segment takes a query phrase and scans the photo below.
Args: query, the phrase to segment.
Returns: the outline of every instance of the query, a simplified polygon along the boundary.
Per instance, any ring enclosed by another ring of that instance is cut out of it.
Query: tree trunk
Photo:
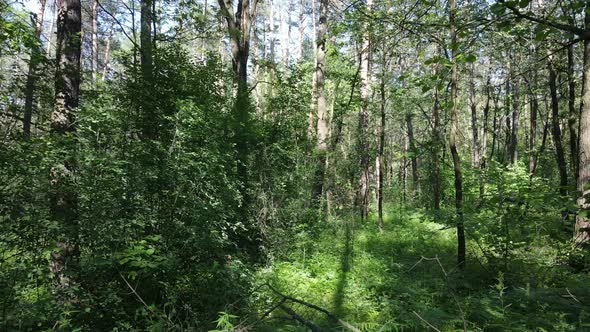
[[[491,98],[490,93],[491,79],[488,75],[488,77],[485,89],[486,93],[486,102],[483,109],[483,115],[482,132],[481,145],[479,169],[480,169],[479,180],[479,199],[478,206],[482,206],[484,202],[485,190],[485,182],[486,178],[485,174],[487,165],[487,147],[488,125],[488,121],[490,105],[490,100]]]
[[[287,23],[288,24],[287,29],[287,39],[285,45],[285,67],[288,67],[290,63],[290,49],[291,45],[292,25],[292,12],[294,8],[293,0],[289,0],[288,6]]]
[[[144,81],[149,82],[153,79],[153,56],[152,33],[152,21],[153,17],[152,8],[152,4],[153,0],[141,0],[140,27],[140,48],[141,70]]]
[[[512,118],[511,139],[510,141],[511,145],[510,152],[511,150],[510,162],[513,166],[517,163],[518,159],[518,135],[520,123],[520,115],[519,92],[519,83],[517,78],[513,83],[512,87],[513,89],[513,96],[512,100],[513,104]]]
[[[433,193],[433,206],[434,210],[440,210],[441,192],[441,179],[439,161],[440,156],[439,153],[439,149],[441,148],[440,127],[439,102],[438,87],[434,86],[433,96],[432,117],[433,121],[432,132],[432,175],[433,183],[432,187]],[[435,64],[433,71],[434,76],[438,76],[438,64]]]
[[[590,40],[584,40],[583,70],[582,103],[579,127],[579,150],[578,154],[579,170],[577,182],[578,195],[579,195],[577,202],[581,210],[586,211],[590,208],[589,200],[590,192]],[[590,241],[590,224],[586,215],[579,213],[576,218],[574,238],[576,242],[581,243]],[[586,10],[585,21],[586,29],[590,29],[590,5],[586,4]]]
[[[52,18],[47,35],[48,35],[48,39],[47,43],[46,54],[47,58],[49,58],[51,53],[51,45],[53,36],[54,24],[57,18],[57,10],[56,6],[57,4],[57,0],[53,0],[51,7],[52,11]]]
[[[37,66],[40,60],[41,54],[40,43],[41,43],[40,39],[43,27],[43,22],[46,0],[41,0],[39,11],[36,17],[36,28],[35,35],[37,40],[31,48],[31,52],[27,77],[25,88],[25,103],[23,119],[23,131],[26,138],[30,137],[31,127],[33,108],[35,85],[37,78]]]
[[[574,72],[574,45],[570,45],[567,50],[567,59],[568,57],[567,66],[568,88],[569,95],[568,98],[569,115],[568,120],[568,125],[570,137],[570,151],[572,168],[572,172],[576,181],[577,181],[578,177],[579,162],[578,161],[578,139],[576,130],[576,126],[579,115],[576,111],[575,104],[576,87]]]
[[[472,151],[472,167],[476,169],[480,169],[480,150],[478,132],[479,130],[477,122],[477,107],[474,76],[474,65],[472,62],[471,66],[470,71],[469,96],[469,101],[471,116],[472,138],[473,138]]]
[[[327,153],[327,136],[328,130],[326,114],[325,77],[325,73],[326,63],[325,59],[326,53],[325,53],[327,25],[327,14],[328,0],[320,0],[320,12],[319,23],[317,28],[316,47],[316,60],[315,81],[317,97],[317,143],[316,147],[317,153],[317,163],[312,198],[312,203],[319,208],[319,201],[322,195],[324,183],[326,155]]]
[[[537,96],[534,93],[532,88],[529,88],[530,92],[530,99],[531,103],[530,108],[530,114],[529,121],[530,119],[529,147],[529,173],[533,173],[536,167],[536,151],[537,129],[537,121],[538,109],[539,109]]]
[[[458,265],[460,269],[464,269],[466,256],[465,239],[463,220],[463,189],[461,165],[460,156],[458,151],[459,137],[459,132],[458,99],[458,72],[456,54],[456,50],[453,50],[452,56],[451,79],[451,119],[452,125],[450,139],[450,148],[452,156],[455,176],[455,197],[456,219],[458,245],[457,250]],[[457,34],[455,24],[455,0],[449,0],[449,22],[452,45],[457,45]]]
[[[57,38],[56,49],[55,104],[51,119],[51,136],[59,152],[57,164],[51,170],[50,176],[51,190],[51,217],[59,224],[58,249],[51,254],[51,271],[53,275],[55,291],[58,301],[63,304],[72,304],[79,301],[75,293],[79,280],[78,210],[77,197],[74,186],[76,165],[75,152],[75,143],[72,139],[72,134],[76,133],[76,109],[79,103],[81,40],[81,7],[80,0],[59,0],[58,5]]]
[[[412,172],[412,198],[416,198],[420,191],[419,184],[418,162],[417,155],[418,150],[417,150],[415,142],[413,124],[412,117],[413,119],[413,115],[409,111],[406,115],[406,123],[407,131],[409,146],[410,159]]]
[[[494,110],[492,128],[492,142],[491,151],[489,159],[493,160],[495,152],[495,151],[500,148],[497,148],[498,143],[498,115],[500,111],[499,102],[499,91],[497,96],[497,94],[494,94],[493,98],[494,102]]]
[[[361,83],[361,99],[359,111],[358,136],[358,152],[360,161],[359,170],[359,185],[357,195],[357,201],[360,212],[361,222],[368,216],[369,180],[369,162],[370,158],[369,151],[369,135],[368,131],[369,121],[369,111],[368,111],[370,91],[370,52],[371,45],[368,31],[363,31],[363,38],[362,47],[360,51]],[[372,0],[367,0],[367,11],[370,12],[372,3]],[[367,28],[367,24],[365,24],[365,29]]]
[[[385,53],[383,57],[380,87],[380,95],[381,99],[380,112],[379,144],[378,153],[378,162],[379,166],[378,171],[378,223],[379,229],[382,233],[384,226],[383,217],[383,191],[384,173],[385,171],[384,166],[385,162],[384,158],[385,138],[386,112],[385,85],[386,62],[385,64]]]
[[[91,41],[92,45],[91,50],[91,73],[92,81],[96,82],[97,78],[98,68],[98,9],[98,0],[93,0],[92,7],[92,22]]]
[[[236,155],[237,169],[241,184],[241,193],[243,200],[242,209],[245,210],[249,200],[248,185],[249,127],[250,109],[249,92],[247,80],[247,66],[249,54],[251,26],[256,16],[257,0],[239,0],[237,6],[236,12],[234,16],[229,12],[233,8],[231,0],[218,0],[222,14],[226,19],[232,54],[232,67],[237,81],[236,100],[234,107],[234,116]]]
[[[512,129],[511,120],[512,120],[510,100],[511,74],[509,74],[506,78],[504,107],[505,113],[505,141],[504,152],[505,152],[502,156],[502,160],[505,164],[506,160],[511,161],[513,153],[512,150],[513,145],[511,141],[512,137]],[[507,66],[510,71],[510,63],[508,63]]]
[[[299,50],[298,59],[301,63],[303,61],[304,45],[304,0],[300,0],[299,3],[299,24],[298,22],[299,45],[298,52]]]
[[[104,62],[102,74],[102,81],[105,81],[107,76],[110,59],[111,44],[112,42],[114,31],[115,22],[116,12],[118,9],[119,4],[119,0],[118,0],[115,7],[114,11],[111,13],[113,16],[111,23],[109,27],[109,32],[106,45],[105,47],[104,58]]]
[[[557,90],[557,76],[552,63],[551,64],[552,59],[550,59],[548,63],[549,76],[549,80],[551,99],[552,121],[552,135],[556,151],[556,158],[559,172],[560,184],[559,192],[561,196],[566,197],[567,195],[567,168],[564,151],[561,139],[561,133],[559,119],[559,108]]]

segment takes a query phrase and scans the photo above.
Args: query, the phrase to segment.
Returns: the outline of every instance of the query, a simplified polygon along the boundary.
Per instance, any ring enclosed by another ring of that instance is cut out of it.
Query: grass
[[[312,231],[303,231],[295,237],[289,254],[257,273],[259,280],[266,280],[286,294],[323,307],[363,331],[420,331],[429,329],[427,323],[443,331],[590,331],[590,305],[589,279],[587,275],[575,274],[561,266],[536,264],[529,264],[519,269],[518,264],[509,265],[510,271],[503,271],[478,256],[476,250],[470,250],[467,269],[463,272],[456,270],[455,230],[437,222],[421,210],[410,210],[403,213],[390,207],[385,217],[385,230],[380,234],[373,217],[364,224],[347,220],[336,220],[319,225]],[[256,329],[262,331],[305,331],[306,329],[277,309]],[[325,330],[340,331],[342,327],[331,322],[321,313],[298,304],[289,304],[294,311]],[[272,293],[263,290],[254,294],[254,302],[261,314],[279,300]],[[547,246],[521,255],[536,256],[547,255]],[[477,244],[469,243],[467,248],[477,248]],[[520,257],[515,253],[512,258],[517,262]],[[540,275],[528,275],[533,270]]]

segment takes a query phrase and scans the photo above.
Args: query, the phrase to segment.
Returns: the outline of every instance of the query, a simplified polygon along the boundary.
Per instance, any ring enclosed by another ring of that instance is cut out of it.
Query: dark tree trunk
[[[530,108],[530,119],[529,147],[529,173],[533,174],[536,167],[536,151],[537,129],[537,118],[539,106],[537,97],[531,88],[528,89],[531,91],[530,96],[531,105]]]
[[[567,185],[568,181],[567,174],[567,168],[564,151],[561,138],[561,133],[559,119],[559,108],[557,90],[557,76],[552,63],[548,61],[549,80],[551,99],[552,121],[552,135],[554,144],[556,151],[556,159],[559,172],[560,184],[559,192],[561,196],[566,197],[567,195]]]
[[[578,112],[576,112],[575,103],[576,88],[574,72],[574,46],[570,45],[567,50],[568,65],[567,66],[568,88],[568,103],[569,111],[568,124],[570,139],[570,150],[572,169],[575,181],[577,181],[579,172],[578,151],[578,140],[576,126],[579,116]]]

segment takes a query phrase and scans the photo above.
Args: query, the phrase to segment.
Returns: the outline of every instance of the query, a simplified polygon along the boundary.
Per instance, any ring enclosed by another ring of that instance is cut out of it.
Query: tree
[[[232,0],[218,0],[222,15],[225,17],[230,41],[232,58],[232,66],[237,82],[236,98],[234,106],[234,119],[235,141],[237,153],[237,158],[236,158],[238,171],[242,184],[241,193],[244,200],[244,206],[247,206],[248,196],[247,190],[248,184],[249,130],[250,113],[247,68],[250,49],[250,37],[252,26],[252,22],[255,20],[258,0],[238,0],[236,12],[233,17],[230,11],[233,7]]]
[[[452,156],[454,171],[455,199],[457,238],[457,251],[458,265],[462,270],[465,266],[465,238],[463,220],[463,185],[460,156],[458,151],[460,130],[459,125],[458,102],[458,63],[457,59],[458,51],[458,47],[456,21],[456,7],[455,0],[449,0],[449,24],[452,54],[451,65],[451,130],[449,142]]]
[[[318,204],[323,192],[326,163],[326,155],[328,151],[328,127],[326,107],[325,82],[326,58],[326,43],[327,21],[327,14],[328,0],[320,0],[319,13],[319,20],[317,29],[316,44],[316,57],[315,80],[317,100],[317,141],[316,146],[317,160],[312,195],[312,204]]]
[[[359,52],[361,85],[358,131],[358,152],[360,161],[359,168],[359,180],[357,196],[357,203],[360,210],[361,221],[368,217],[369,195],[369,180],[370,176],[369,171],[370,152],[369,147],[369,100],[371,93],[370,78],[371,62],[370,64],[371,54],[371,44],[369,26],[365,22],[362,38],[362,47]],[[371,12],[372,0],[368,0],[366,6],[367,12]]]
[[[58,5],[57,38],[56,49],[55,104],[51,119],[51,133],[59,156],[56,165],[51,169],[50,180],[52,189],[51,194],[51,217],[59,224],[60,233],[58,237],[58,249],[51,254],[51,271],[54,277],[55,291],[60,302],[72,304],[78,301],[75,293],[79,283],[78,203],[74,185],[76,168],[75,148],[76,118],[76,109],[79,104],[80,85],[81,27],[81,4],[79,0],[59,0]]]
[[[39,11],[36,16],[36,27],[35,34],[37,41],[31,46],[29,65],[26,83],[24,114],[23,125],[23,130],[25,137],[30,137],[31,127],[35,89],[35,85],[37,78],[37,67],[42,56],[40,41],[41,34],[43,30],[43,23],[46,0],[40,0]]]

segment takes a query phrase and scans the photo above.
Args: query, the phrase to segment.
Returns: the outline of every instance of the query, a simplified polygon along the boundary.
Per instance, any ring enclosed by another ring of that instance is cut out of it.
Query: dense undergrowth
[[[411,209],[405,211],[391,207],[386,217],[384,233],[380,233],[374,221],[362,224],[357,222],[333,220],[314,228],[314,232],[302,231],[294,239],[291,252],[258,273],[258,280],[266,280],[283,293],[324,308],[363,331],[402,331],[427,330],[429,324],[443,331],[581,331],[590,329],[590,292],[587,286],[590,279],[586,274],[578,274],[562,262],[552,260],[555,249],[540,243],[529,245],[527,250],[512,251],[513,257],[505,265],[487,261],[480,251],[470,251],[468,268],[462,273],[456,268],[454,228],[435,222],[433,217],[421,210]],[[306,329],[277,309],[255,330],[266,331],[305,331]],[[298,314],[324,329],[338,331],[344,328],[330,321],[323,313],[294,303],[291,308]],[[252,296],[261,314],[278,302],[281,298],[264,286]],[[470,248],[481,248],[473,238],[469,244]]]

